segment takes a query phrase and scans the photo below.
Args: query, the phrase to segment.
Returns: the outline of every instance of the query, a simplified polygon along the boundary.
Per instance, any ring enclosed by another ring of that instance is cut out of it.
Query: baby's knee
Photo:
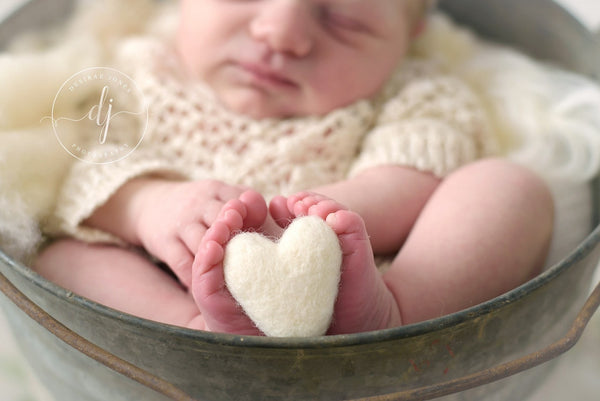
[[[518,205],[529,213],[539,217],[537,219],[541,224],[545,221],[551,223],[554,215],[554,202],[552,194],[546,182],[538,175],[526,167],[504,159],[490,159],[481,161],[483,168],[483,172],[487,174],[490,181],[497,186],[498,193],[515,199]]]
[[[526,167],[505,160],[490,160],[491,177],[494,177],[494,171],[501,177],[498,190],[502,192],[515,209],[513,215],[518,221],[521,228],[523,241],[529,245],[532,250],[539,250],[539,261],[544,260],[553,234],[555,214],[553,195],[545,181],[538,175]]]
[[[554,201],[550,189],[542,178],[526,167],[501,158],[492,158],[478,161],[470,164],[458,170],[450,176],[458,187],[473,191],[473,196],[492,197],[498,200],[492,204],[502,204],[507,209],[511,211],[510,215],[520,220],[522,226],[531,230],[539,238],[546,238],[550,236],[553,228],[554,214]]]
[[[484,188],[489,188],[499,196],[515,197],[523,207],[533,207],[537,209],[542,213],[553,215],[554,204],[552,195],[545,181],[538,175],[526,167],[502,158],[492,158],[481,160],[468,165],[457,171],[455,174],[461,175],[475,187]]]
[[[497,220],[508,228],[510,239],[502,239],[511,243],[511,252],[515,254],[521,253],[519,259],[525,263],[519,268],[522,272],[534,274],[543,265],[551,240],[554,228],[554,202],[552,194],[545,181],[535,173],[526,167],[504,159],[486,159],[474,163],[457,172],[458,179],[469,185],[473,192],[473,197],[481,197],[494,215],[500,216]]]

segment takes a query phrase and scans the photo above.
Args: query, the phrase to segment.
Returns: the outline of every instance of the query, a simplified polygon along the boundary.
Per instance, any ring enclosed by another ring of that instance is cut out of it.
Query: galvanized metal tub
[[[521,287],[483,304],[448,316],[409,326],[361,334],[303,339],[260,338],[193,331],[156,323],[124,314],[87,300],[57,286],[0,252],[0,271],[16,294],[22,294],[51,316],[36,315],[49,328],[56,327],[54,319],[97,346],[171,384],[198,400],[336,400],[368,397],[372,399],[425,399],[484,383],[486,374],[492,380],[535,364],[536,354],[512,364],[507,362],[520,358],[557,341],[568,331],[588,296],[589,282],[600,258],[600,228],[597,217],[589,226],[596,228],[564,259]],[[481,34],[520,48],[539,58],[552,60],[569,68],[597,78],[600,74],[600,47],[595,37],[556,4],[548,0],[444,0],[441,6],[458,21],[473,27]],[[168,398],[112,370],[69,346],[30,318],[4,296],[0,298],[23,352],[39,376],[57,400],[164,400]],[[524,400],[545,374],[547,369],[535,368],[508,379],[450,396],[454,400]],[[0,44],[20,30],[44,21],[57,22],[65,13],[47,14],[48,2],[33,1],[0,25]],[[593,184],[595,217],[600,214],[600,186]],[[54,1],[52,9],[68,10],[71,1]],[[75,338],[81,349],[89,349],[89,344]],[[499,369],[489,369],[504,363]]]

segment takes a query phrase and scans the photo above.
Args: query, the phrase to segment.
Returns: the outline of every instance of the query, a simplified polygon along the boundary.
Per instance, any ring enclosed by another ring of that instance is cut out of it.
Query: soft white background
[[[562,357],[557,368],[541,388],[529,401],[600,401],[600,313],[595,316],[578,344],[570,351]],[[0,312],[0,401],[47,401],[47,396],[44,392],[30,375],[29,368],[24,364],[8,329],[4,318]],[[592,30],[598,30],[600,26],[600,0],[556,0],[567,8]],[[16,6],[22,0],[0,0],[0,16]]]

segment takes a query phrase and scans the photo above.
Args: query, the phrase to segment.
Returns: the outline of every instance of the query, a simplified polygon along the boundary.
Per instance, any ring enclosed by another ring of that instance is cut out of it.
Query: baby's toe
[[[290,212],[294,217],[298,217],[312,215],[325,219],[327,215],[341,209],[346,209],[343,205],[328,197],[317,193],[302,192],[288,198],[287,205]]]
[[[222,246],[224,246],[229,240],[234,232],[241,229],[239,221],[243,221],[237,216],[230,217],[235,221],[229,222],[233,224],[229,224],[223,220],[216,221],[207,231],[203,239],[202,238],[202,243],[215,242]]]
[[[295,217],[300,217],[308,215],[309,208],[315,204],[322,199],[322,196],[308,192],[301,192],[290,196],[287,200],[287,207],[291,214]]]
[[[220,243],[211,240],[205,242],[197,254],[194,263],[193,273],[194,277],[194,281],[199,281],[206,282],[208,272],[214,271],[215,267],[221,266],[223,261],[225,252],[223,247]]]
[[[282,196],[276,196],[269,202],[269,212],[274,220],[279,226],[284,228],[287,227],[294,218],[287,206],[287,199]]]
[[[323,199],[315,203],[309,207],[308,211],[308,215],[317,216],[325,220],[330,215],[342,210],[346,209],[344,206],[337,202],[332,199],[327,198],[323,198]]]
[[[338,236],[353,235],[359,235],[357,236],[368,238],[363,219],[357,214],[349,210],[341,209],[327,215],[325,219],[328,224]]]

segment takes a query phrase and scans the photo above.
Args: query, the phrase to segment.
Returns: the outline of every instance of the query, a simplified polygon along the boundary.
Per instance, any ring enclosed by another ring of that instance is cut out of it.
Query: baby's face
[[[255,118],[286,117],[323,114],[374,94],[388,78],[406,52],[412,31],[409,15],[409,4],[419,0],[182,0],[177,46],[185,67],[192,77],[201,79],[209,84],[223,104],[232,110]]]

